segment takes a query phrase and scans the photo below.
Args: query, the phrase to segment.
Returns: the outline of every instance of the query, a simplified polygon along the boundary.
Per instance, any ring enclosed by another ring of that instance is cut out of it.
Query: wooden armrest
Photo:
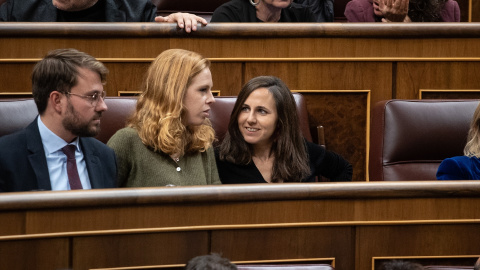
[[[324,127],[320,125],[321,126],[317,126],[317,131],[318,139],[317,144],[323,147],[326,147],[325,142]]]

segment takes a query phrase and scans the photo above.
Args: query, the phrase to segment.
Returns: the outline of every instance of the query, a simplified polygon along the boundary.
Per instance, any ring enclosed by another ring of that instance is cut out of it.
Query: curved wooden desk
[[[402,182],[318,184],[238,185],[202,187],[178,187],[52,192],[13,193],[0,195],[0,260],[6,269],[57,269],[61,268],[88,269],[124,267],[119,269],[147,269],[165,267],[177,269],[191,257],[216,251],[236,262],[332,262],[338,270],[369,270],[375,258],[419,258],[451,263],[467,261],[480,254],[480,181],[439,182]]]

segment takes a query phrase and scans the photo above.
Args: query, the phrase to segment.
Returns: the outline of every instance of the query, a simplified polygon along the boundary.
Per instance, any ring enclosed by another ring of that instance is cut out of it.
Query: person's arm
[[[351,164],[341,156],[331,151],[327,151],[324,147],[311,143],[307,142],[307,147],[311,166],[313,166],[312,170],[314,170],[316,176],[322,176],[328,178],[330,181],[335,182],[352,181],[352,177],[353,171]]]
[[[167,16],[157,16],[155,19],[156,22],[160,22],[177,23],[178,27],[182,29],[185,29],[185,32],[189,33],[192,31],[196,31],[197,29],[197,24],[200,23],[203,25],[207,25],[208,22],[203,18],[193,14],[177,12],[178,13],[173,13]]]
[[[459,6],[457,2],[452,0],[448,0],[445,4],[441,12],[441,20],[444,22],[460,22],[461,18],[460,10]]]
[[[460,165],[458,161],[452,158],[448,158],[444,160],[443,160],[438,169],[436,174],[437,180],[468,180],[464,171],[463,166]]]
[[[118,131],[111,137],[107,143],[107,146],[113,149],[115,153],[116,157],[117,171],[117,181],[118,187],[125,187],[127,182],[129,173],[132,166],[130,163],[131,149],[130,148],[131,144],[126,142],[127,138],[125,136],[125,130],[123,129]]]
[[[368,8],[367,10],[363,8],[363,6],[359,4],[354,1],[351,1],[347,3],[344,14],[348,22],[368,22],[367,17],[368,19],[366,12],[368,12]],[[371,17],[373,18],[373,11],[372,9],[370,16]]]
[[[321,169],[321,175],[327,177],[332,182],[339,182],[352,181],[353,170],[352,165],[341,156],[335,153],[330,151],[326,151],[323,163]]]

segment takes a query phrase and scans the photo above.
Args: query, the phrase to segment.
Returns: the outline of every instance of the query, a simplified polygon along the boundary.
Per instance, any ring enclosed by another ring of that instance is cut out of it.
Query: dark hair
[[[188,261],[185,267],[185,270],[237,270],[236,265],[230,262],[227,258],[223,258],[217,254],[207,255],[199,256],[195,257]]]
[[[413,262],[400,260],[391,260],[393,261],[388,261],[383,263],[380,268],[382,270],[422,270],[425,268],[421,265]]]
[[[274,139],[272,150],[275,160],[272,170],[272,182],[299,182],[309,175],[310,171],[307,152],[305,142],[300,129],[297,112],[295,99],[289,89],[283,81],[276,77],[270,76],[261,76],[252,79],[244,85],[238,96],[231,115],[228,130],[223,141],[220,146],[220,159],[236,164],[241,164],[245,165],[251,162],[252,158],[252,148],[244,139],[238,127],[238,117],[246,100],[252,92],[260,88],[267,88],[275,100],[278,117],[276,128],[273,135]]]
[[[441,21],[441,12],[447,0],[410,0],[409,3],[408,15],[412,22],[437,22]]]
[[[48,100],[52,91],[57,91],[63,93],[67,93],[77,84],[78,68],[86,68],[98,73],[100,76],[102,83],[105,83],[108,70],[104,65],[93,57],[83,52],[81,52],[75,49],[58,49],[49,52],[42,60],[35,65],[32,74],[32,93],[39,112],[41,115],[46,109]]]

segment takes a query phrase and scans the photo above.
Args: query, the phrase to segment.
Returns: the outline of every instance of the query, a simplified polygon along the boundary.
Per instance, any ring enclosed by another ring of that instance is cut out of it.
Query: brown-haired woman
[[[270,76],[261,76],[253,79],[246,83],[239,94],[231,115],[227,133],[218,150],[217,157],[217,166],[222,183],[253,183],[314,182],[317,176],[323,176],[333,181],[351,181],[352,175],[352,166],[344,159],[335,153],[326,150],[322,147],[305,141],[300,131],[295,100],[285,83],[278,78]]]

